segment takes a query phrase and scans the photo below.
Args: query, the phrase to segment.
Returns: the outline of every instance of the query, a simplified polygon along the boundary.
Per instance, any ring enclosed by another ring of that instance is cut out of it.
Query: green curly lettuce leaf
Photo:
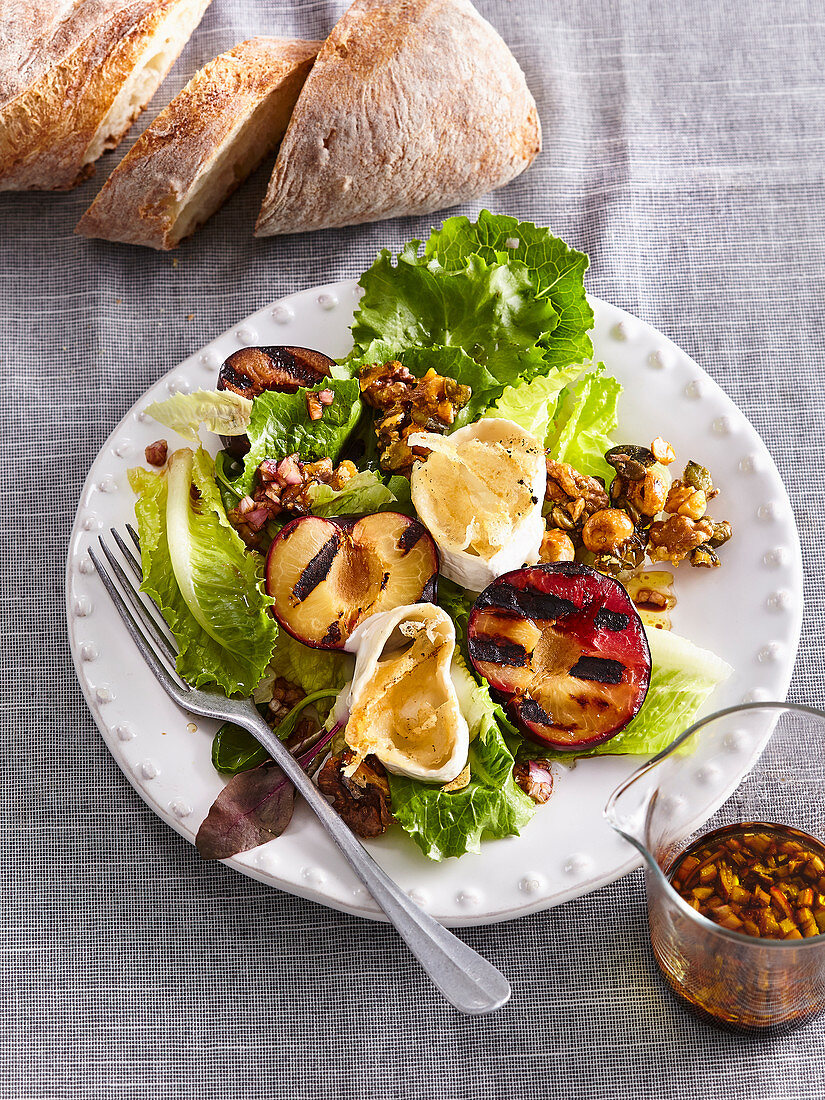
[[[446,219],[440,230],[434,230],[425,246],[425,256],[449,271],[461,270],[469,256],[479,256],[488,264],[524,265],[532,280],[536,295],[548,299],[559,320],[542,339],[547,367],[562,367],[589,359],[592,354],[592,344],[588,332],[593,326],[593,312],[586,299],[583,281],[589,258],[552,235],[548,229],[482,209],[475,224],[462,216]]]
[[[396,498],[391,490],[374,471],[366,470],[358,473],[338,491],[326,484],[313,485],[309,491],[310,507],[312,514],[325,517],[374,513],[383,507],[394,502]]]
[[[244,469],[236,487],[244,493],[249,493],[259,464],[266,458],[279,459],[294,453],[305,461],[328,457],[336,463],[361,414],[360,387],[356,379],[327,379],[324,385],[313,390],[300,389],[294,394],[266,391],[254,399],[247,432],[250,442],[250,449],[245,458]],[[312,421],[307,413],[306,395],[322,389],[332,390],[334,396],[331,404],[324,407],[322,418]]]
[[[417,255],[420,242],[412,241],[402,251],[393,265],[391,252],[384,249],[358,282],[365,289],[352,325],[354,344],[353,358],[360,358],[372,341],[381,341],[394,357],[409,348],[458,347],[483,366],[502,385],[512,384],[523,378],[543,373],[548,369],[539,340],[556,326],[559,319],[549,299],[537,299],[529,273],[523,266],[490,265],[478,256],[468,256],[461,269],[451,273]]]
[[[557,406],[545,441],[548,451],[557,461],[568,463],[584,474],[603,478],[608,485],[615,472],[605,460],[604,453],[614,445],[612,436],[617,426],[617,403],[622,390],[620,383],[613,378],[604,374],[604,365],[600,363],[577,382],[572,383],[564,390]]]
[[[471,730],[472,738],[469,751],[470,781],[464,788],[451,792],[401,776],[388,774],[393,814],[400,825],[411,837],[427,857],[435,861],[479,851],[482,838],[496,838],[517,835],[532,817],[535,810],[534,802],[516,785],[512,775],[515,739],[510,738],[510,746],[497,717],[499,710],[492,702],[486,689],[476,685],[474,703],[478,719]]]
[[[177,672],[193,686],[217,685],[228,694],[250,694],[269,663],[278,631],[268,610],[271,603],[263,588],[261,558],[248,553],[227,518],[216,483],[214,463],[204,450],[183,448],[172,453],[166,468],[157,474],[138,467],[129,471],[130,484],[138,497],[135,508],[139,528],[144,579],[141,588],[155,601],[178,644]]]
[[[501,397],[486,411],[485,416],[509,419],[542,440],[547,436],[552,418],[562,393],[570,382],[574,381],[587,369],[578,363],[505,389]]]

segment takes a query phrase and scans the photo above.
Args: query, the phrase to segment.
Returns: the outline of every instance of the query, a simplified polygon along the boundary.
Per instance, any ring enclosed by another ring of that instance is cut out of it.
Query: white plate
[[[733,523],[734,538],[723,550],[723,566],[713,572],[682,567],[677,574],[674,629],[725,658],[736,672],[711,701],[713,709],[741,701],[785,697],[799,640],[802,610],[802,579],[799,541],[789,501],[773,460],[752,426],[701,368],[662,334],[617,308],[595,299],[594,353],[623,384],[618,439],[646,443],[659,433],[673,442],[680,465],[691,457],[708,466],[722,494],[711,511]],[[140,659],[91,567],[86,551],[100,533],[133,518],[133,498],[127,482],[127,468],[143,461],[144,445],[161,436],[180,442],[141,412],[148,404],[175,392],[213,387],[221,361],[244,344],[310,345],[338,358],[350,349],[349,325],[360,290],[348,281],[303,292],[260,310],[170,371],[125,415],[96,458],[83,490],[69,546],[66,587],[69,634],[79,682],[96,722],[119,767],[147,804],[190,843],[223,783],[210,764],[210,744],[217,724],[188,716],[169,701]],[[551,801],[539,809],[521,837],[483,843],[481,853],[434,864],[397,828],[368,846],[381,865],[427,909],[450,926],[491,923],[551,906],[601,887],[639,865],[638,855],[603,821],[602,809],[609,792],[640,763],[637,757],[604,757],[585,761],[562,773]],[[289,828],[281,838],[229,861],[236,870],[276,887],[338,909],[374,919],[382,917],[306,807],[299,803]],[[736,788],[758,754],[758,746],[742,743],[731,755],[721,783],[727,793]]]

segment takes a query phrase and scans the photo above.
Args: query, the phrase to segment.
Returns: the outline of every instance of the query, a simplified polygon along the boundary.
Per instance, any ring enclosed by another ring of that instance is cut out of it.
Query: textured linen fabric
[[[460,1018],[433,992],[392,931],[271,891],[219,865],[208,865],[143,805],[111,760],[87,712],[72,670],[63,619],[63,566],[68,535],[84,474],[115,422],[154,379],[224,329],[279,295],[359,273],[381,248],[426,235],[436,217],[400,220],[307,236],[254,241],[251,229],[269,169],[260,171],[197,236],[173,256],[73,237],[73,226],[128,143],[100,160],[96,177],[68,194],[0,194],[3,460],[2,589],[6,657],[2,688],[2,999],[0,1100],[222,1100],[279,1096],[349,1100],[497,1098],[807,1100],[825,1096],[824,1019],[786,1038],[757,1042],[717,1031],[691,1018],[663,988],[648,948],[643,883],[638,873],[573,904],[462,936],[503,969],[513,983],[513,1001],[492,1019]],[[806,558],[806,618],[791,698],[825,702],[823,472],[823,295],[825,291],[825,25],[819,0],[589,0],[477,0],[480,11],[502,32],[526,72],[544,127],[544,152],[523,177],[465,213],[483,206],[537,220],[592,256],[588,288],[658,327],[696,358],[737,402],[767,441],[792,495]],[[201,64],[240,40],[261,32],[322,38],[345,6],[312,0],[217,0],[131,139]]]

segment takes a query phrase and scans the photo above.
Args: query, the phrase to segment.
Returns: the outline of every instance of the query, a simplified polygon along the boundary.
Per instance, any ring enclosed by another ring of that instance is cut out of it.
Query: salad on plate
[[[245,346],[223,362],[215,390],[176,394],[146,410],[188,444],[171,451],[165,438],[146,448],[147,467],[132,469],[145,591],[156,603],[178,644],[177,671],[189,683],[252,698],[351,828],[366,839],[400,828],[434,861],[478,850],[483,840],[520,834],[580,755],[656,753],[682,731],[731,669],[723,660],[670,630],[675,567],[717,568],[732,527],[707,512],[717,494],[710,471],[651,430],[649,440],[622,441],[617,429],[621,387],[604,364],[592,362],[591,321],[583,280],[588,260],[542,227],[483,211],[476,222],[451,217],[424,242],[412,241],[395,257],[385,249],[358,282],[363,292],[352,323],[353,350],[337,363],[315,348]],[[294,789],[251,735],[227,723],[214,736],[211,762],[228,780],[197,833],[198,848],[205,858],[226,858],[279,836],[291,819]]]

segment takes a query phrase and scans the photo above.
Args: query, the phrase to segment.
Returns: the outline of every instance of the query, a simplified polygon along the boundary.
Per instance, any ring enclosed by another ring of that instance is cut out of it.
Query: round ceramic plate
[[[594,354],[623,385],[618,438],[646,443],[658,434],[673,442],[680,464],[693,457],[709,467],[722,493],[712,512],[733,522],[734,538],[724,549],[723,567],[712,572],[684,567],[677,572],[674,630],[725,658],[736,670],[710,701],[712,710],[742,701],[785,697],[799,640],[802,609],[801,553],[790,504],[776,467],[753,427],[697,364],[649,325],[604,302],[595,300]],[[210,745],[217,724],[184,714],[166,697],[139,656],[91,567],[86,551],[98,534],[133,519],[133,497],[126,478],[129,467],[143,462],[144,445],[163,435],[175,446],[183,443],[143,414],[146,406],[175,392],[214,387],[220,363],[241,345],[284,344],[315,347],[338,359],[350,349],[349,327],[360,289],[348,281],[300,293],[257,312],[170,371],[125,415],[97,456],[83,490],[69,546],[66,587],[69,634],[79,682],[104,739],[124,775],[154,812],[191,842],[223,782],[210,763]],[[612,831],[601,814],[608,795],[641,761],[633,756],[587,759],[559,774],[551,801],[539,809],[520,837],[485,842],[480,853],[432,864],[399,828],[367,845],[381,865],[425,908],[450,926],[500,921],[563,902],[613,881],[639,864],[638,853]],[[305,805],[298,803],[290,826],[280,838],[229,861],[235,869],[273,886],[364,917],[382,917]],[[731,751],[715,802],[734,790],[756,759],[762,745],[739,739]],[[707,790],[696,789],[696,804],[705,805]]]

